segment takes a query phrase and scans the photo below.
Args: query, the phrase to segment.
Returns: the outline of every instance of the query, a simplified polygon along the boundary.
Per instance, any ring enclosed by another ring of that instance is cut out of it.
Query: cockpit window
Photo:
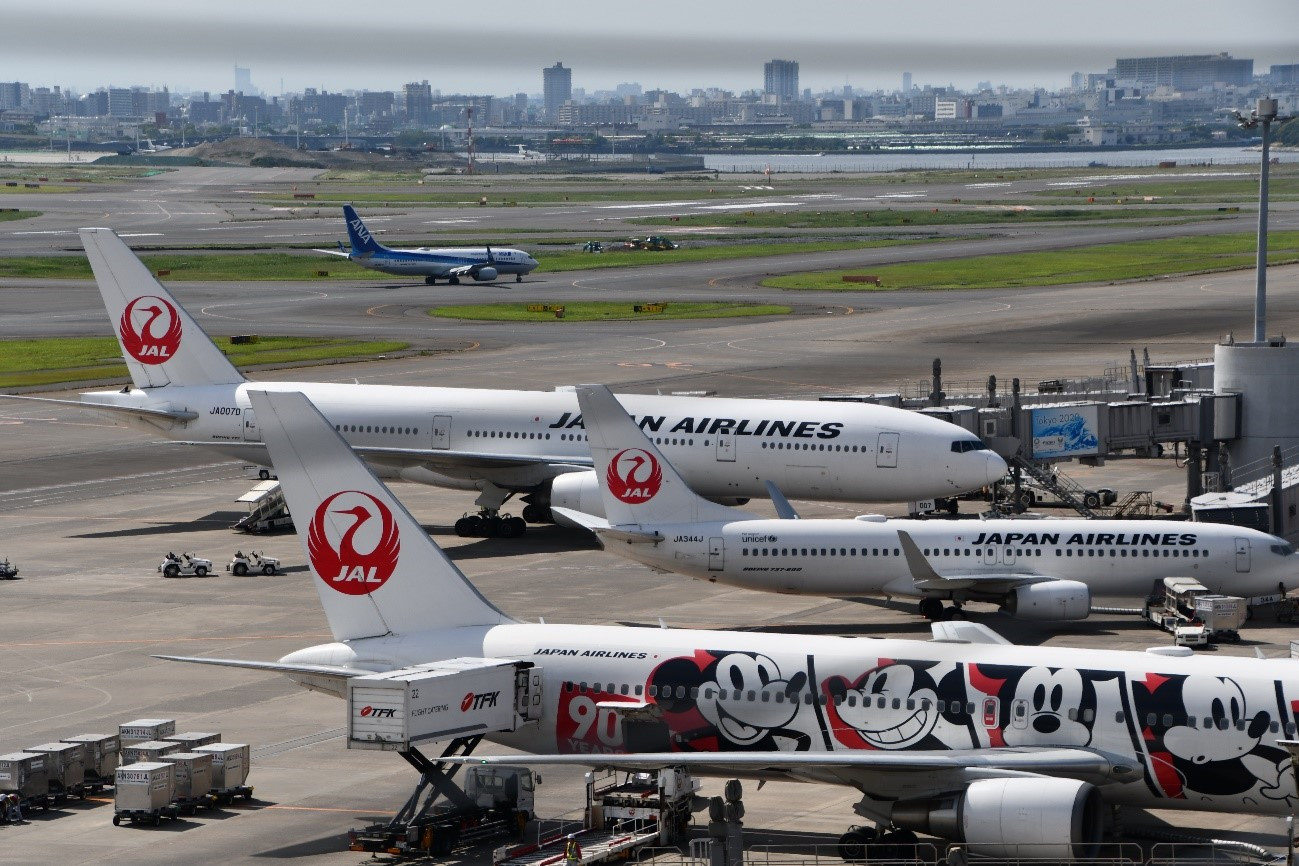
[[[1295,553],[1295,545],[1288,543],[1281,543],[1279,544],[1273,544],[1269,547],[1273,553],[1284,556],[1289,556]]]
[[[988,450],[987,446],[980,439],[974,439],[970,440],[956,440],[951,443],[951,451],[954,453],[963,453],[971,451]]]

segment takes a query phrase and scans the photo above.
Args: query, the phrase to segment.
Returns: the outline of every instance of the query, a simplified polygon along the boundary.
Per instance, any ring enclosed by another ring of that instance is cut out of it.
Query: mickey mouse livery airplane
[[[901,501],[953,495],[990,484],[1004,475],[1005,462],[964,429],[917,413],[884,407],[826,402],[627,395],[624,399],[646,429],[656,431],[680,470],[703,495],[734,500],[765,495],[762,479],[778,478],[791,496],[834,500]],[[524,519],[499,517],[500,506],[517,493],[528,503],[522,517],[533,522],[549,521],[551,504],[576,507],[599,494],[574,393],[558,392],[269,381],[256,388],[305,392],[360,454],[383,476],[479,492],[481,514],[464,518],[456,526],[461,535],[522,534]],[[207,446],[254,464],[267,464],[258,424],[246,393],[251,385],[117,236],[107,229],[85,229],[81,235],[135,388],[82,394],[79,405],[115,414],[174,441]]]
[[[363,267],[391,274],[410,276],[424,276],[427,284],[435,284],[437,279],[445,278],[449,284],[458,284],[461,277],[468,277],[480,282],[490,282],[505,274],[514,274],[518,283],[539,264],[533,256],[521,250],[509,248],[494,250],[490,247],[468,248],[437,248],[393,249],[378,243],[351,205],[343,205],[343,212],[351,244],[351,251],[340,250],[319,249],[314,251],[344,257]]]
[[[1021,649],[975,623],[934,623],[935,641],[518,622],[486,601],[302,394],[249,390],[291,509],[309,529],[300,535],[335,642],[295,651],[276,662],[165,656],[174,660],[281,672],[308,688],[343,696],[348,678],[460,657],[532,663],[529,678],[541,684],[540,708],[519,731],[487,735],[494,742],[536,754],[523,762],[648,770],[680,766],[701,774],[758,776],[852,786],[863,794],[854,810],[880,829],[854,829],[840,843],[846,853],[914,839],[914,831],[969,843],[972,852],[1060,862],[1091,854],[1100,838],[1105,804],[1288,816],[1298,801],[1293,767],[1282,738],[1295,738],[1299,709],[1299,660],[1191,656],[1188,649],[1167,647],[1145,653],[1044,646]],[[519,763],[519,756],[466,756],[461,762]]]
[[[768,519],[698,497],[603,385],[578,385],[576,390],[591,446],[596,478],[602,480],[602,517],[558,509],[557,515],[591,529],[609,551],[653,568],[751,589],[783,593],[832,596],[883,595],[919,598],[919,612],[931,620],[958,614],[959,607],[943,608],[943,601],[992,601],[1020,619],[1075,620],[1089,615],[1092,594],[1145,598],[1154,581],[1170,575],[1191,575],[1214,592],[1250,597],[1299,587],[1299,556],[1286,540],[1244,527],[1162,520],[1016,520],[964,521],[885,519],[876,515],[849,519]]]

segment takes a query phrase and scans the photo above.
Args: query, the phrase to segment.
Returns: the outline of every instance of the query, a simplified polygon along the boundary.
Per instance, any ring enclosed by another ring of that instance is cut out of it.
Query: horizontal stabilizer
[[[945,642],[992,645],[1013,645],[1012,643],[987,626],[976,622],[957,620],[950,621],[938,621],[931,623],[933,640]]]
[[[346,679],[351,677],[371,675],[374,671],[338,666],[307,664],[289,664],[274,662],[202,657],[185,657],[166,655],[155,655],[151,657],[163,660],[268,671],[278,673],[333,677]]]
[[[181,410],[135,407],[122,405],[98,403],[82,400],[71,400],[13,395],[0,395],[0,399],[23,400],[69,406],[129,416],[181,422],[191,421],[198,418],[198,413],[188,410]]]

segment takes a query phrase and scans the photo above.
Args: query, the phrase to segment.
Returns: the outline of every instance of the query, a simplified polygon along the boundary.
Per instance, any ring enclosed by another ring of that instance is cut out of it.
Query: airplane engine
[[[974,781],[960,794],[931,799],[898,802],[892,810],[892,821],[898,827],[967,843],[972,854],[1001,858],[1021,858],[1044,862],[1066,862],[1095,857],[1102,837],[1104,805],[1098,787],[1073,779],[1037,778],[989,779]]]
[[[565,473],[554,478],[551,485],[549,506],[565,508],[597,516],[604,516],[604,507],[599,485],[594,470]],[[555,515],[557,523],[568,525],[559,515]]]
[[[1053,621],[1076,620],[1087,618],[1090,611],[1090,588],[1079,581],[1063,580],[1046,580],[1017,586],[1007,594],[1003,608],[1015,618],[1038,621]]]
[[[492,281],[496,279],[498,275],[497,269],[490,267],[484,267],[477,270],[474,274],[474,279],[481,281]]]
[[[749,503],[750,497],[706,497],[711,501],[719,504],[731,507],[741,507]]]

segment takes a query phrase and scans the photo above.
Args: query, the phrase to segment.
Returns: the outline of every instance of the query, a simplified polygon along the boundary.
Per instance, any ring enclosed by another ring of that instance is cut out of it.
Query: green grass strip
[[[1005,224],[1029,222],[1063,222],[1190,217],[1204,219],[1217,217],[1217,213],[1191,209],[1147,208],[1139,204],[1120,210],[1110,207],[1051,209],[991,206],[987,207],[949,207],[925,209],[809,212],[760,211],[682,216],[678,219],[659,217],[640,218],[628,222],[656,226],[748,227],[753,228],[849,228]]]
[[[0,340],[0,387],[7,388],[56,384],[64,382],[127,378],[128,372],[116,340],[110,337]],[[217,338],[217,344],[236,366],[241,368],[256,365],[283,365],[307,362],[320,362],[367,357],[406,349],[409,344],[398,341],[362,341],[300,337],[261,337],[256,343],[233,345],[223,338]]]
[[[791,313],[789,306],[714,302],[696,303],[673,302],[661,305],[661,309],[637,313],[633,302],[582,302],[561,301],[550,304],[491,304],[444,306],[429,311],[435,317],[484,321],[513,322],[585,322],[627,320],[674,320],[784,315]],[[558,317],[554,308],[563,307],[563,317]],[[529,310],[528,306],[543,307],[539,310]],[[652,302],[642,302],[641,307]]]
[[[41,212],[12,209],[0,209],[0,222],[26,219],[40,216]]]
[[[1246,268],[1254,265],[1256,237],[1250,233],[1214,236],[1174,238],[1101,245],[1071,250],[998,255],[878,266],[864,269],[826,271],[769,278],[761,283],[767,287],[802,290],[885,291],[907,289],[952,289],[997,288],[1136,280],[1166,275]],[[1299,262],[1299,231],[1269,233],[1269,265]],[[868,284],[843,282],[842,276],[868,274],[881,278],[879,289]]]

